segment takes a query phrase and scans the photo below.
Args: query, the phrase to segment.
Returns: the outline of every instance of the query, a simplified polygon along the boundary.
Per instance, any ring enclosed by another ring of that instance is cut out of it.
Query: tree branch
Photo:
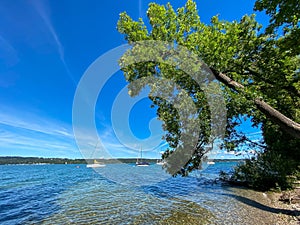
[[[292,136],[300,139],[300,124],[297,123],[284,115],[275,109],[267,103],[260,99],[256,98],[254,102],[258,109],[270,119],[271,121],[280,126],[280,128]],[[240,91],[245,88],[244,87],[243,85],[233,80],[226,75],[220,72],[219,72],[212,68],[210,68],[213,73],[218,80],[227,86],[233,89],[238,92],[242,92]]]
[[[248,72],[249,70],[250,74],[256,77],[259,77],[259,79],[272,85],[276,85],[276,82],[274,81],[272,81],[263,77],[264,76],[260,76],[260,74],[249,68],[248,67]],[[297,96],[298,97],[300,97],[300,91],[299,91],[292,85],[284,85],[286,86],[282,86],[280,87],[287,91],[291,94],[293,94]],[[286,78],[285,79],[286,81]]]

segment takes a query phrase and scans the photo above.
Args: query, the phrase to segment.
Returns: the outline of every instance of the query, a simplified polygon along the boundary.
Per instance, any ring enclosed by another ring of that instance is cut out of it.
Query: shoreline
[[[278,216],[278,221],[283,223],[284,224],[299,225],[300,223],[300,188],[295,188],[297,189],[278,192],[268,192],[265,194],[267,199],[271,202],[270,203],[274,208],[278,209],[277,218]]]
[[[268,225],[272,224],[277,225],[300,225],[300,204],[287,204],[284,202],[280,201],[281,196],[285,193],[285,191],[279,192],[271,192],[273,191],[266,192],[256,191],[252,189],[244,187],[228,186],[223,188],[227,189],[227,190],[225,195],[236,200],[231,203],[235,205],[233,208],[239,209],[237,212],[227,211],[227,217],[235,218],[236,224],[262,224]],[[222,221],[218,220],[216,224],[222,224]],[[237,199],[238,205],[234,203]],[[296,192],[299,194],[299,188]],[[293,190],[288,192],[294,192]]]
[[[87,159],[79,158],[81,159],[59,158],[55,158],[37,157],[33,157],[11,156],[0,156],[0,165],[7,165],[14,164],[12,165],[25,164],[78,164],[85,164],[92,163],[95,159]],[[136,163],[137,158],[124,158],[98,159],[98,157],[96,160],[101,163],[108,164],[133,163]],[[240,159],[214,159],[213,161],[217,163],[218,162],[238,162],[243,161]],[[156,163],[157,161],[162,159],[154,158],[144,158],[147,162],[152,163]]]
[[[258,214],[262,214],[258,216],[260,216],[266,212],[268,212],[270,216],[268,221],[274,221],[275,223],[270,224],[283,225],[289,224],[294,225],[300,225],[300,186],[295,186],[295,189],[281,191],[271,190],[263,192],[264,191],[255,190],[249,187],[241,185],[238,183],[224,182],[226,187],[228,185],[229,189],[235,190],[235,198],[246,205],[250,206],[249,210],[254,209],[259,210]]]

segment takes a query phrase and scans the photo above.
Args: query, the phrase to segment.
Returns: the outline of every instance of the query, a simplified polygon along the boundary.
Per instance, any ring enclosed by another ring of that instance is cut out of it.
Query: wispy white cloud
[[[55,29],[49,15],[50,8],[45,4],[45,1],[33,0],[32,3],[32,4],[46,26],[52,37],[57,48],[60,59],[65,68],[68,75],[74,84],[75,84],[75,81],[73,77],[70,69],[67,63],[66,62],[64,50],[64,48]]]
[[[9,155],[14,152],[14,154],[27,155],[70,157],[99,158],[138,157],[140,150],[140,146],[133,143],[126,145],[134,146],[134,148],[128,148],[118,140],[112,127],[108,125],[98,128],[97,135],[93,134],[90,129],[81,130],[81,132],[74,137],[72,125],[46,117],[37,112],[33,113],[23,109],[19,109],[4,107],[0,113],[0,155]],[[157,148],[147,148],[147,144],[143,145],[143,152],[145,157],[154,158],[159,157],[159,152],[165,147],[166,143],[162,142]]]
[[[72,158],[77,157],[81,157],[77,150],[73,140],[64,138],[62,139],[48,135],[27,130],[23,130],[19,128],[8,129],[0,124],[0,132],[1,130],[0,139],[0,155],[10,155],[33,156],[56,157],[68,157]]]
[[[8,129],[0,124],[1,134],[0,136],[1,146],[2,149],[7,148],[17,147],[23,149],[38,150],[42,155],[46,151],[54,151],[52,152],[67,150],[73,150],[69,148],[72,147],[72,142],[66,142],[70,140],[64,140],[64,141],[57,139],[53,136],[40,133],[35,133],[32,131],[27,130],[23,130],[19,128]]]
[[[16,111],[17,110],[12,110],[15,112],[11,113],[0,112],[0,124],[8,126],[12,128],[21,128],[25,130],[37,132],[49,135],[54,135],[58,136],[69,137],[69,138],[73,136],[71,132],[72,131],[67,131],[67,129],[61,125],[38,116],[27,112],[22,111],[23,115],[22,116],[18,115],[19,113],[14,111]]]
[[[84,158],[106,158],[127,157],[136,157],[136,153],[134,150],[126,148],[123,144],[119,143],[117,139],[114,135],[113,129],[109,128],[102,128],[97,134],[93,133],[91,129],[78,129],[75,133],[76,139],[79,149],[82,154]]]
[[[81,157],[75,142],[72,131],[71,126],[58,121],[52,120],[49,118],[42,117],[32,113],[21,110],[11,109],[5,108],[0,114],[0,155],[6,155],[17,154],[22,155],[49,156],[62,157]],[[21,111],[23,115],[19,115]]]
[[[134,143],[123,143],[116,137],[115,132],[111,127],[107,126],[98,130],[96,135],[92,131],[92,129],[79,129],[75,132],[80,151],[85,158],[112,158],[127,157],[125,158],[132,157],[137,157],[140,153],[141,145]],[[145,157],[151,158],[155,158],[159,157],[159,152],[164,148],[166,144],[165,142],[161,142],[161,145],[157,146],[157,148],[151,148],[149,142],[147,146],[147,140],[143,146],[143,152]],[[161,135],[156,138],[161,138]],[[133,147],[127,147],[131,145]]]

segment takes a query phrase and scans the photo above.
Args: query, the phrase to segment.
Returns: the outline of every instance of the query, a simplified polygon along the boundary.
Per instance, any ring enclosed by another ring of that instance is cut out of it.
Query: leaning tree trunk
[[[300,124],[297,123],[284,115],[275,109],[267,103],[260,99],[257,98],[253,100],[255,104],[260,111],[265,114],[265,116],[271,120],[273,122],[280,126],[281,129],[292,136],[300,139]],[[210,68],[213,73],[218,80],[227,86],[234,89],[234,90],[239,91],[245,87],[241,84],[233,80],[229,77],[222,73],[217,71],[212,68]]]

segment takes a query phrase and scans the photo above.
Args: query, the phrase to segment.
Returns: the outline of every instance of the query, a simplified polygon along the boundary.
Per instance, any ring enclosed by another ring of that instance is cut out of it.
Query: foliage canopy
[[[151,3],[147,12],[150,27],[147,27],[142,19],[135,21],[125,13],[121,13],[118,23],[118,31],[124,35],[126,40],[134,46],[136,42],[149,40],[170,42],[173,47],[183,46],[195,54],[211,69],[226,75],[230,82],[219,82],[226,104],[226,130],[223,147],[229,150],[238,150],[242,146],[262,152],[264,161],[277,159],[278,163],[285,162],[286,167],[270,166],[270,172],[279,174],[280,169],[280,178],[272,177],[271,187],[280,181],[283,186],[282,177],[292,174],[298,169],[300,160],[300,140],[291,135],[279,126],[265,113],[258,109],[255,101],[263,100],[275,109],[295,122],[300,123],[300,95],[299,18],[299,1],[286,1],[258,0],[255,5],[255,10],[265,10],[271,17],[270,24],[266,31],[262,33],[262,27],[255,19],[255,15],[246,15],[238,21],[229,22],[221,20],[216,16],[212,17],[210,25],[201,22],[194,0],[188,0],[184,7],[174,10],[170,4],[162,5]],[[124,62],[134,55],[126,54],[119,60],[126,79],[131,83],[144,77],[169,78],[186,91],[195,104],[201,128],[197,136],[197,145],[193,146],[192,157],[179,169],[170,172],[175,175],[180,174],[185,175],[190,171],[201,167],[201,160],[209,148],[212,122],[211,114],[214,109],[210,108],[204,91],[188,74],[179,68],[162,62],[170,56],[161,55],[162,61],[156,62],[152,61],[135,63],[128,65]],[[150,96],[153,103],[157,108],[157,115],[164,123],[163,127],[167,132],[165,139],[169,144],[170,148],[165,154],[165,158],[177,151],[180,138],[183,132],[183,128],[178,111],[175,106],[163,98]],[[263,138],[258,142],[249,139],[246,134],[235,129],[242,123],[241,118],[250,118],[253,126],[261,127]],[[245,172],[240,169],[235,172],[239,175],[239,179],[250,180],[245,176]],[[231,80],[242,86],[242,91],[231,85]],[[284,26],[284,33],[276,32],[276,28]],[[252,165],[258,162],[254,159],[248,162]],[[137,94],[141,87],[132,94]],[[268,153],[273,157],[267,157]]]

